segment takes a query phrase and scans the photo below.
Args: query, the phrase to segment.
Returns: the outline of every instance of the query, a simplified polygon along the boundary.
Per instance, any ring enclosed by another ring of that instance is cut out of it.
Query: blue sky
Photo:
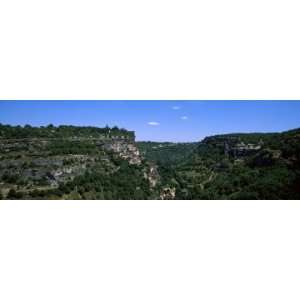
[[[282,131],[300,127],[300,101],[85,101],[64,101],[0,101],[0,123],[4,124],[19,125],[29,124],[33,126],[38,126],[50,124],[59,125],[63,124],[70,125],[88,125],[102,127],[106,125],[122,127],[136,132],[137,140],[168,141],[180,142],[191,141],[198,141],[206,136],[223,133],[244,132],[271,132]]]

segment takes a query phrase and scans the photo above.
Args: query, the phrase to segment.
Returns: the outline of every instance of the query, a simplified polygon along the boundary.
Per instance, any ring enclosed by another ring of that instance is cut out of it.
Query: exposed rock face
[[[142,158],[139,151],[134,143],[134,141],[126,142],[128,141],[117,140],[119,141],[113,141],[103,144],[103,148],[107,150],[112,151],[116,153],[123,159],[124,159],[128,160],[130,164],[133,164],[140,165],[142,161]]]
[[[227,155],[231,156],[238,159],[238,158],[248,156],[256,153],[262,149],[263,147],[263,142],[261,141],[258,143],[244,143],[240,137],[230,136],[225,136],[227,135],[223,136],[216,136],[205,138],[202,143],[208,144],[223,150],[224,154]]]
[[[7,184],[4,185],[10,188],[19,186],[23,190],[31,190],[36,187],[43,187],[56,188],[60,183],[69,181],[74,179],[76,176],[83,175],[87,168],[88,164],[93,165],[93,160],[87,155],[65,155],[61,156],[54,156],[47,158],[40,157],[38,158],[27,156],[17,159],[2,159],[0,162],[0,179]],[[0,181],[0,190],[1,188],[1,180]]]
[[[146,178],[149,182],[151,188],[155,188],[157,185],[160,179],[159,172],[158,174],[157,166],[155,164],[151,163],[147,169],[145,170],[144,174],[144,178]]]
[[[60,138],[4,139],[0,140],[0,174],[0,190],[9,190],[9,188],[15,188],[18,190],[29,191],[35,188],[57,188],[60,183],[65,183],[71,181],[75,178],[96,167],[98,171],[102,169],[105,174],[112,174],[119,169],[113,164],[111,153],[113,153],[122,159],[126,160],[132,165],[141,165],[142,161],[142,157],[135,144],[134,138],[130,138],[123,136],[88,138],[76,137]],[[87,154],[73,154],[81,151]],[[58,149],[59,154],[55,154]]]
[[[262,146],[258,144],[246,144],[242,142],[241,142],[232,147],[229,151],[229,155],[230,154],[235,157],[238,157],[251,155],[257,153],[260,149],[261,151]]]

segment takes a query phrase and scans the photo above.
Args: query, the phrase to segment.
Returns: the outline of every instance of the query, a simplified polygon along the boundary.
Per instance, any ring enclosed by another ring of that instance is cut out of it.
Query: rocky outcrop
[[[149,163],[149,164],[145,170],[144,173],[144,178],[148,180],[150,185],[150,188],[155,188],[159,182],[160,178],[159,173],[155,164],[151,163]]]
[[[163,188],[160,194],[160,199],[163,200],[171,200],[175,199],[176,193],[176,189],[175,187],[171,188],[173,187],[167,187]]]
[[[102,145],[103,149],[110,151],[114,151],[113,152],[118,154],[120,158],[127,160],[128,160],[129,164],[131,164],[140,165],[142,161],[142,157],[140,153],[140,152],[133,141],[128,142],[126,141],[119,140],[115,141],[110,141],[103,144]]]
[[[225,135],[223,136],[216,136],[205,138],[202,143],[213,146],[222,150],[222,151],[225,155],[233,157],[237,159],[239,158],[244,157],[255,154],[263,148],[263,141],[261,140],[257,143],[247,143],[243,141],[241,137],[235,136]]]
[[[39,189],[46,188],[56,188],[62,183],[68,182],[90,170],[96,168],[99,173],[102,169],[104,174],[112,174],[118,170],[112,158],[112,153],[121,159],[127,160],[130,165],[141,165],[142,161],[142,157],[135,144],[134,138],[130,138],[127,136],[106,136],[94,138],[92,137],[75,137],[59,138],[5,139],[0,140],[0,190],[14,188],[17,190],[28,191],[35,187]],[[84,154],[76,154],[81,152]]]

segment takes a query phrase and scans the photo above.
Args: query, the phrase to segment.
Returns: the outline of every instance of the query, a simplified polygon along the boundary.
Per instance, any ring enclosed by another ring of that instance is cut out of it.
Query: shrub
[[[18,195],[17,194],[16,190],[12,188],[13,189],[10,189],[8,194],[7,197],[9,199],[16,199]]]

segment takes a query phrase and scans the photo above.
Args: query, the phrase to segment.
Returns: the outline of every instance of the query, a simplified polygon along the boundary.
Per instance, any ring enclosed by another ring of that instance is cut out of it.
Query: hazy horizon
[[[198,142],[207,136],[232,133],[279,132],[300,128],[300,101],[273,101],[269,100],[251,101],[220,101],[168,101],[164,100],[142,101],[90,101],[86,100],[62,101],[41,101],[37,100],[31,101],[24,100],[22,101],[0,101],[0,123],[5,124],[23,126],[27,124],[34,126],[46,126],[51,123],[56,126],[63,125],[104,127],[107,125],[111,127],[115,126],[135,131],[137,141],[169,142],[177,143]]]

